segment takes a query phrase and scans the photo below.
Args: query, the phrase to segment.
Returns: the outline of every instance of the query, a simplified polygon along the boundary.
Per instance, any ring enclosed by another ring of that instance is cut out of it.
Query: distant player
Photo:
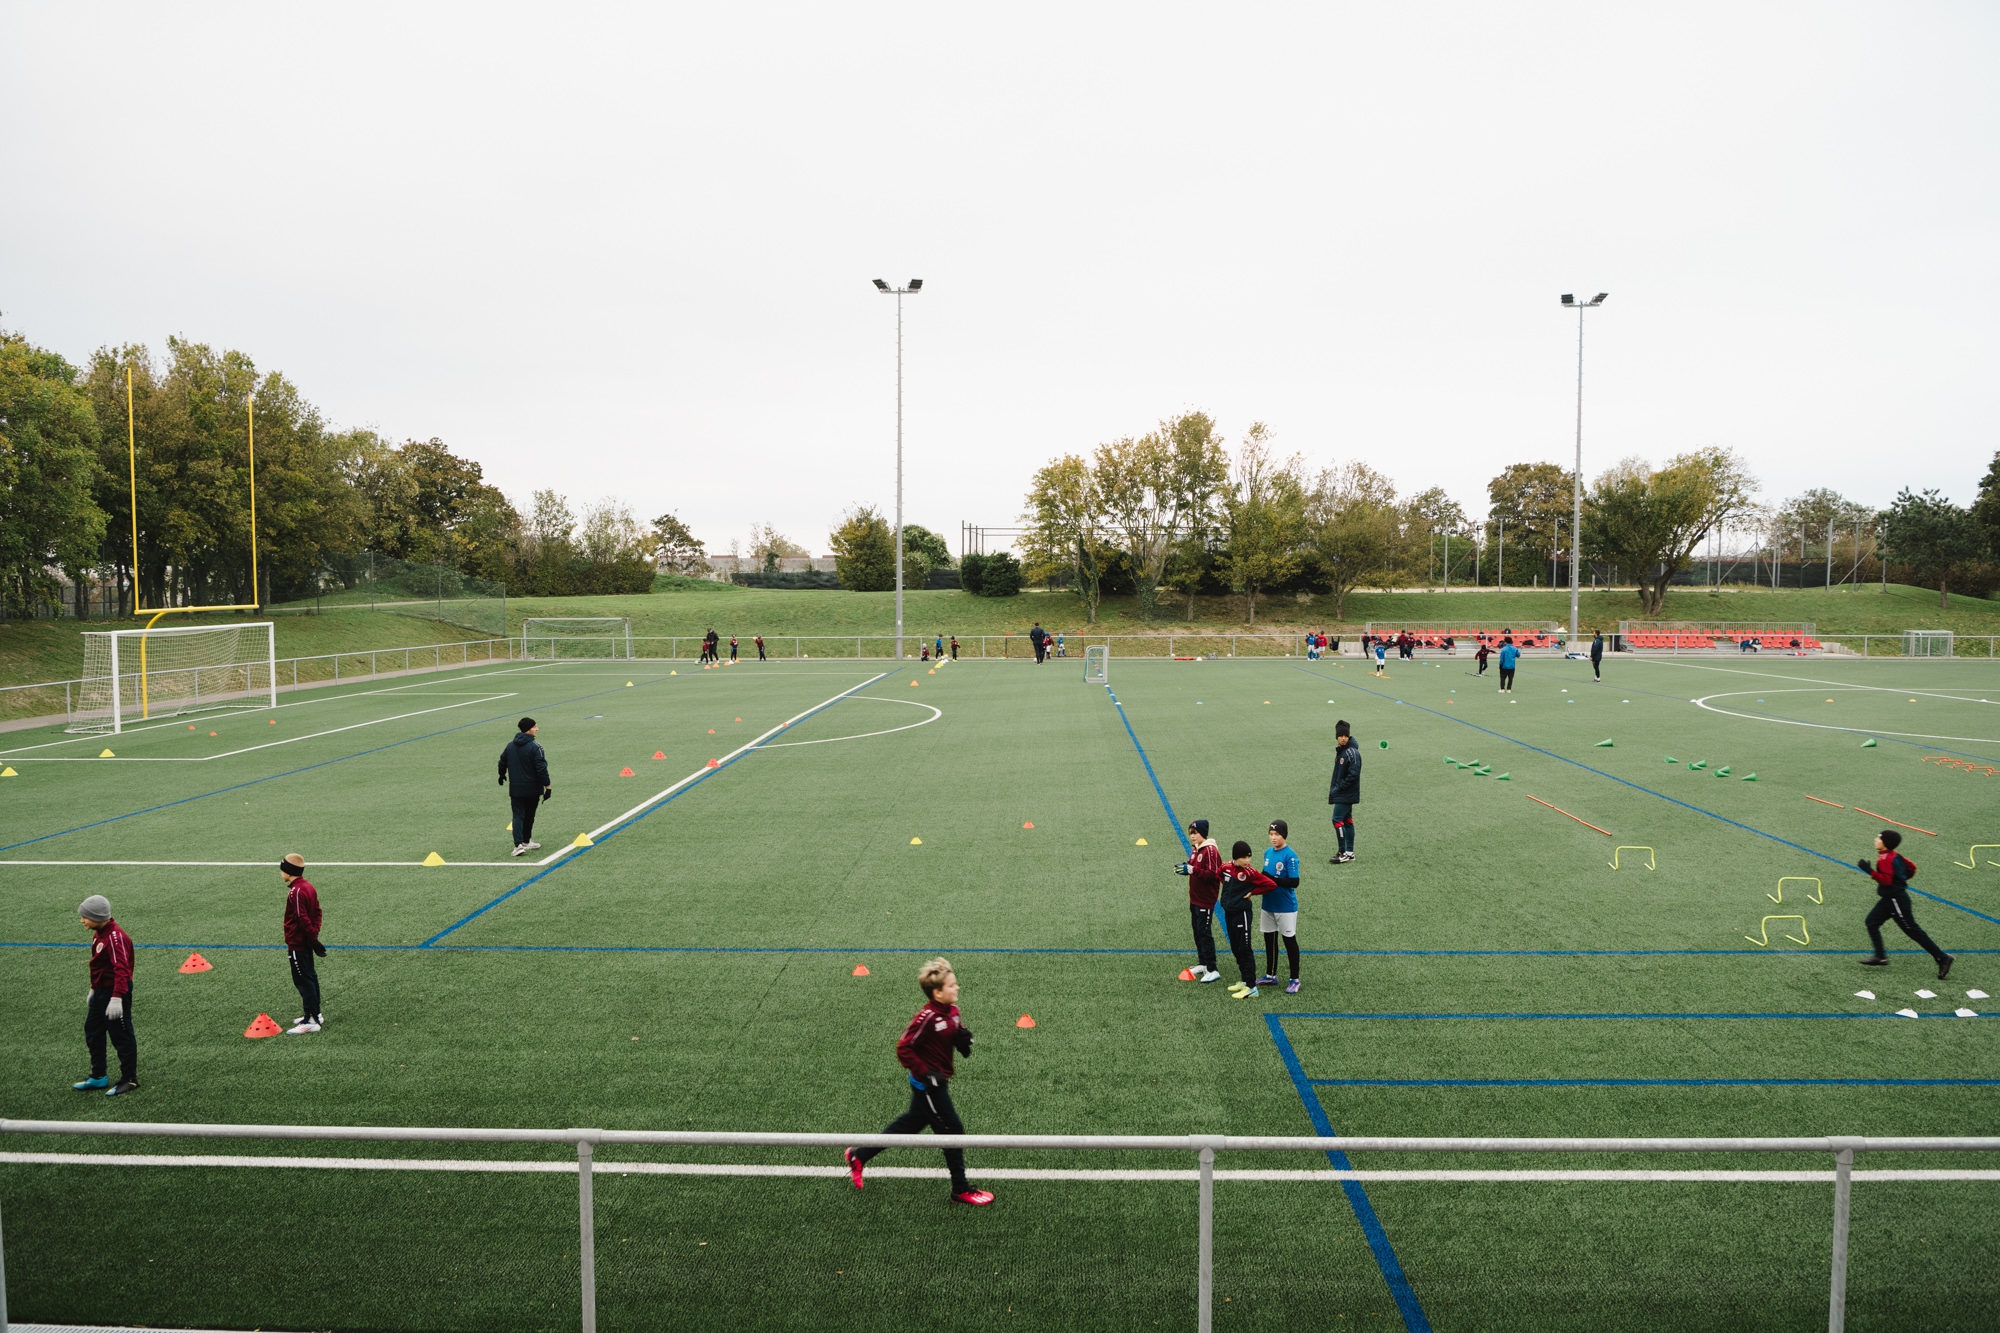
[[[1904,934],[1930,954],[1937,965],[1937,978],[1941,981],[1947,977],[1955,960],[1954,956],[1941,950],[1914,920],[1907,885],[1917,868],[1897,851],[1902,840],[1899,831],[1883,830],[1875,841],[1876,857],[1872,865],[1865,857],[1856,864],[1877,883],[1878,902],[1864,921],[1874,947],[1873,955],[1860,961],[1866,966],[1888,966],[1888,961],[1880,927],[1892,919]]]
[[[1375,665],[1374,674],[1381,677],[1385,674],[1387,649],[1388,645],[1386,639],[1378,638],[1373,643]]]
[[[1601,666],[1604,650],[1604,642],[1602,630],[1595,631],[1589,653],[1593,671],[1593,676],[1595,681],[1601,682]]]
[[[757,651],[757,661],[762,662],[767,661],[765,643],[760,633],[752,639]]]
[[[1045,659],[1048,649],[1049,636],[1037,620],[1028,635],[1031,642],[1037,664],[1041,664]]]
[[[524,717],[519,720],[517,733],[503,750],[498,763],[499,784],[509,786],[514,844],[512,855],[517,857],[542,846],[531,837],[537,805],[553,797],[545,751],[537,742],[538,726],[532,717]]]
[[[1361,755],[1351,736],[1348,722],[1341,720],[1336,723],[1336,755],[1330,783],[1328,801],[1332,808],[1332,824],[1337,837],[1337,855],[1330,860],[1330,864],[1347,864],[1355,859],[1355,835],[1352,809],[1360,800]]]
[[[324,1022],[321,1006],[321,991],[314,960],[327,954],[319,939],[322,923],[322,913],[315,887],[303,877],[305,866],[301,855],[292,853],[285,856],[278,866],[288,890],[282,917],[282,929],[293,983],[301,998],[302,1012],[295,1025],[286,1030],[288,1035],[300,1035],[320,1032]]]
[[[954,634],[950,640],[949,648],[951,660],[957,660],[959,656],[959,642]]]
[[[1478,641],[1475,659],[1477,668],[1476,675],[1480,677],[1484,676],[1488,666],[1490,651],[1488,643],[1482,638]]]
[[[739,640],[737,635],[733,633],[729,641],[730,651],[730,655],[729,662],[734,663],[738,660],[739,644]]]
[[[918,1134],[928,1125],[936,1135],[961,1135],[965,1132],[947,1087],[954,1074],[954,1053],[970,1058],[974,1037],[961,1021],[957,1000],[961,989],[949,962],[937,957],[921,965],[917,979],[927,998],[912,1019],[896,1046],[897,1059],[905,1068],[912,1091],[909,1109],[883,1129],[884,1134]],[[993,1193],[973,1187],[966,1176],[963,1150],[946,1148],[943,1152],[951,1177],[951,1201],[976,1206],[993,1203]],[[864,1166],[884,1148],[846,1148],[843,1153],[855,1188],[864,1188]]]
[[[1252,911],[1251,897],[1260,895],[1276,887],[1275,882],[1252,865],[1252,850],[1248,842],[1239,840],[1232,846],[1232,860],[1223,866],[1224,886],[1222,897],[1226,934],[1243,981],[1228,988],[1234,999],[1245,999],[1259,997],[1251,933]]]
[[[1519,651],[1510,635],[1503,640],[1498,656],[1499,660],[1499,692],[1512,693],[1514,676],[1519,656]]]
[[[936,635],[933,647],[933,656],[936,661],[945,661],[945,645],[942,635]]]
[[[1264,892],[1259,911],[1259,925],[1265,944],[1265,973],[1256,981],[1259,987],[1278,984],[1276,973],[1278,944],[1282,937],[1289,967],[1288,995],[1300,992],[1300,951],[1296,936],[1298,910],[1296,892],[1300,876],[1298,856],[1288,845],[1288,825],[1284,819],[1271,821],[1268,830],[1270,846],[1264,853],[1263,872],[1277,886]]]
[[[1208,836],[1209,822],[1205,819],[1195,819],[1189,824],[1187,832],[1192,845],[1188,860],[1177,866],[1176,872],[1189,877],[1188,893],[1193,936],[1197,952],[1196,979],[1206,983],[1220,980],[1212,927],[1222,876],[1222,865],[1219,848]]]
[[[83,925],[95,935],[90,951],[85,1034],[91,1069],[90,1076],[71,1085],[75,1091],[105,1090],[106,1097],[122,1095],[137,1089],[137,1052],[131,1010],[135,954],[132,941],[115,920],[106,897],[92,894],[79,905],[78,913]],[[120,1075],[116,1084],[108,1084],[106,1036],[119,1054]]]

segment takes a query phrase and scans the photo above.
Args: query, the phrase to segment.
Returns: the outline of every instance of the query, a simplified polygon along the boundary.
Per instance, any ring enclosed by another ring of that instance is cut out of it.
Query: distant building
[[[711,555],[707,557],[708,570],[707,577],[720,581],[728,582],[732,574],[762,572],[762,561],[752,556]],[[821,571],[831,573],[836,572],[836,559],[831,556],[817,557],[802,556],[798,557],[781,557],[778,563],[779,572]]]

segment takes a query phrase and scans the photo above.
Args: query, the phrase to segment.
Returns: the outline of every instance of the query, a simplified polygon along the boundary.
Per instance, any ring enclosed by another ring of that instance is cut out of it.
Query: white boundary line
[[[763,748],[780,748],[833,743],[890,734],[926,725],[942,718],[942,710],[932,705],[913,700],[875,697],[870,696],[865,701],[890,703],[930,709],[932,716],[915,723],[873,732],[802,742],[777,742]]]
[[[1709,701],[1759,693],[1759,691],[1740,691],[1703,696],[1692,701],[1699,707],[1716,714],[1761,722],[1800,726],[1859,735],[1885,736],[1915,739],[1931,739],[1978,744],[2000,744],[2000,739],[1871,729],[1842,725],[1813,723],[1803,720],[1755,714],[1711,705]],[[1818,687],[1811,689],[1764,689],[1762,694],[1806,693],[1813,694],[1820,693]],[[1985,703],[1985,700],[1959,700],[1951,696],[1931,694],[1927,697],[1956,701]],[[1857,689],[1862,687],[1831,687],[1838,689]],[[1922,692],[1890,691],[1896,693],[1926,693]]]
[[[134,756],[105,758],[88,756],[43,756],[32,759],[19,758],[18,762],[145,763],[154,762],[177,763],[203,763],[363,728],[478,704],[493,702],[517,696],[518,691],[486,695],[476,695],[458,703],[370,720],[317,732],[284,738],[235,750],[197,756]]]
[[[1217,1181],[1338,1183],[1348,1181],[1571,1182],[1733,1183],[1737,1182],[1832,1183],[1836,1174],[1830,1170],[1707,1170],[1413,1169],[1409,1170],[1247,1169],[1213,1171]],[[93,1165],[98,1166],[369,1170],[409,1172],[515,1173],[576,1175],[575,1162],[510,1160],[0,1152],[0,1165]],[[848,1175],[846,1166],[705,1163],[611,1162],[594,1160],[594,1176],[645,1175],[841,1179]],[[976,1173],[983,1179],[1035,1181],[1128,1182],[1195,1182],[1200,1176],[1194,1169],[1097,1169],[983,1168]],[[1856,1181],[2000,1181],[2000,1169],[1856,1169],[1851,1174]],[[875,1178],[948,1179],[943,1168],[875,1167],[867,1173]]]
[[[244,867],[275,868],[275,863],[267,859],[256,861],[159,861],[137,860],[0,860],[0,866],[109,866],[187,868],[221,868]],[[423,861],[328,861],[315,859],[310,863],[313,868],[328,867],[426,867]],[[521,862],[511,860],[502,862],[480,861],[462,861],[444,862],[441,866],[428,868],[470,867],[499,868],[518,866]]]
[[[892,673],[884,671],[797,714],[729,753],[693,772],[583,835],[593,841],[606,832],[638,815],[719,767],[760,746],[771,737],[856,692],[885,678]],[[547,867],[570,853],[581,849],[571,842],[534,864]]]

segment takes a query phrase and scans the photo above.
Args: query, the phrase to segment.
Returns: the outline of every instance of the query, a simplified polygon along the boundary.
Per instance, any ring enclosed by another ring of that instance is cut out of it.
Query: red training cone
[[[1017,1028],[1033,1028],[1037,1026],[1035,1021],[1030,1015],[1024,1014],[1016,1021]]]
[[[656,750],[655,754],[651,758],[655,760],[664,760],[666,757],[662,751]]]
[[[1031,820],[1028,822],[1024,822],[1023,827],[1024,830],[1031,830],[1035,827]]]
[[[720,763],[720,759],[712,759],[707,762],[706,767],[711,768],[718,768]]]
[[[864,965],[857,965],[850,974],[857,977],[863,977],[871,975],[870,970]]]
[[[197,952],[191,954],[187,960],[179,967],[178,971],[183,974],[193,974],[213,970],[213,965]]]
[[[280,1035],[283,1030],[268,1014],[260,1013],[257,1018],[244,1032],[244,1037],[254,1039]]]
[[[1183,968],[1178,976],[1178,980],[1183,981],[1192,981],[1196,979],[1192,969]]]
[[[627,766],[621,770],[619,777],[631,777],[635,776],[634,770]]]

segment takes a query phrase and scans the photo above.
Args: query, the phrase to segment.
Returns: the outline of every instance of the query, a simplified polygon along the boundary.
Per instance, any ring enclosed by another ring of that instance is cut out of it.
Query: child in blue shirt
[[[1263,872],[1279,886],[1264,893],[1260,909],[1260,926],[1266,946],[1266,972],[1258,979],[1257,986],[1278,984],[1275,973],[1278,942],[1282,935],[1289,967],[1288,995],[1300,992],[1300,951],[1296,936],[1297,909],[1296,889],[1300,878],[1299,858],[1288,845],[1288,826],[1285,820],[1273,820],[1268,827],[1270,847],[1264,854]]]
[[[1377,638],[1373,645],[1373,649],[1375,661],[1375,674],[1379,676],[1384,674],[1388,644],[1385,639]]]

